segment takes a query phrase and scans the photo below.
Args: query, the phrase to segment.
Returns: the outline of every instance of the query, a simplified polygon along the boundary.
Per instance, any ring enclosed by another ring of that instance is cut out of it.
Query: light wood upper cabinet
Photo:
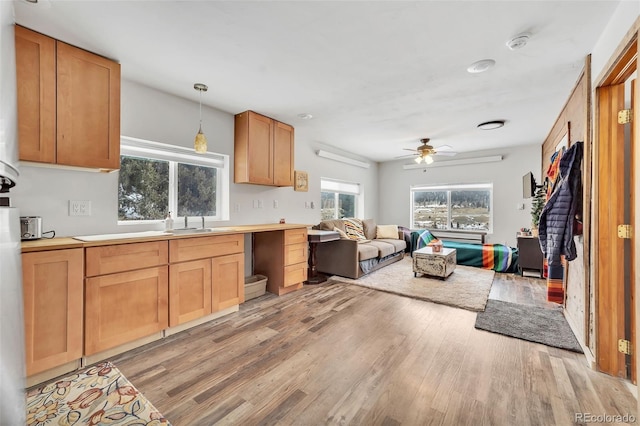
[[[26,359],[27,376],[30,376],[81,358],[83,353],[83,248],[28,253],[22,254]]]
[[[119,169],[120,137],[120,67],[118,63],[19,26],[15,26],[15,33],[18,94],[19,150],[21,160],[108,170]]]
[[[294,154],[294,131],[293,127],[256,113],[252,111],[246,111],[235,116],[234,183],[247,183],[276,186],[293,186]]]
[[[16,58],[16,69],[17,77],[19,154],[20,160],[50,163],[55,163],[56,115],[56,40],[16,25],[15,30]]]
[[[120,137],[120,64],[58,41],[57,49],[57,164],[107,169],[119,169]]]

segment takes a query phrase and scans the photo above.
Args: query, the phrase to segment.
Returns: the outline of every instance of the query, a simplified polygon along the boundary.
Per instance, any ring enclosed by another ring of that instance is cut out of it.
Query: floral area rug
[[[32,426],[59,425],[63,426],[84,425],[138,425],[153,426],[170,424],[157,410],[122,374],[111,362],[104,362],[85,370],[28,392],[27,397],[27,425]]]

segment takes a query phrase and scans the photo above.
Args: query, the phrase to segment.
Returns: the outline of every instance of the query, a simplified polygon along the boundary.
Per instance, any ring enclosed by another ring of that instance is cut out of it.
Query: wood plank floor
[[[335,283],[304,287],[301,291],[279,297],[268,295],[243,304],[239,312],[121,355],[112,360],[131,382],[175,425],[267,425],[271,424],[298,425],[350,424],[361,425],[573,425],[576,413],[636,415],[636,401],[622,380],[589,370],[582,355],[474,329],[476,313],[345,284]],[[515,302],[544,304],[544,280],[497,273],[490,297]]]

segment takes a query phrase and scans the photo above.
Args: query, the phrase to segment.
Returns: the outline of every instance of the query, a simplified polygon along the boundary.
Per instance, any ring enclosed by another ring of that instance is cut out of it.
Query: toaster
[[[21,231],[21,240],[34,240],[42,238],[42,218],[39,216],[24,216],[20,217]]]

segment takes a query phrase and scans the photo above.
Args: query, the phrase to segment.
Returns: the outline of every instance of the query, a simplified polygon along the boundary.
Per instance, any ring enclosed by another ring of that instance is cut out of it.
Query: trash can
[[[245,301],[247,301],[264,295],[266,291],[267,277],[263,275],[253,275],[245,278],[244,288],[245,296]]]

